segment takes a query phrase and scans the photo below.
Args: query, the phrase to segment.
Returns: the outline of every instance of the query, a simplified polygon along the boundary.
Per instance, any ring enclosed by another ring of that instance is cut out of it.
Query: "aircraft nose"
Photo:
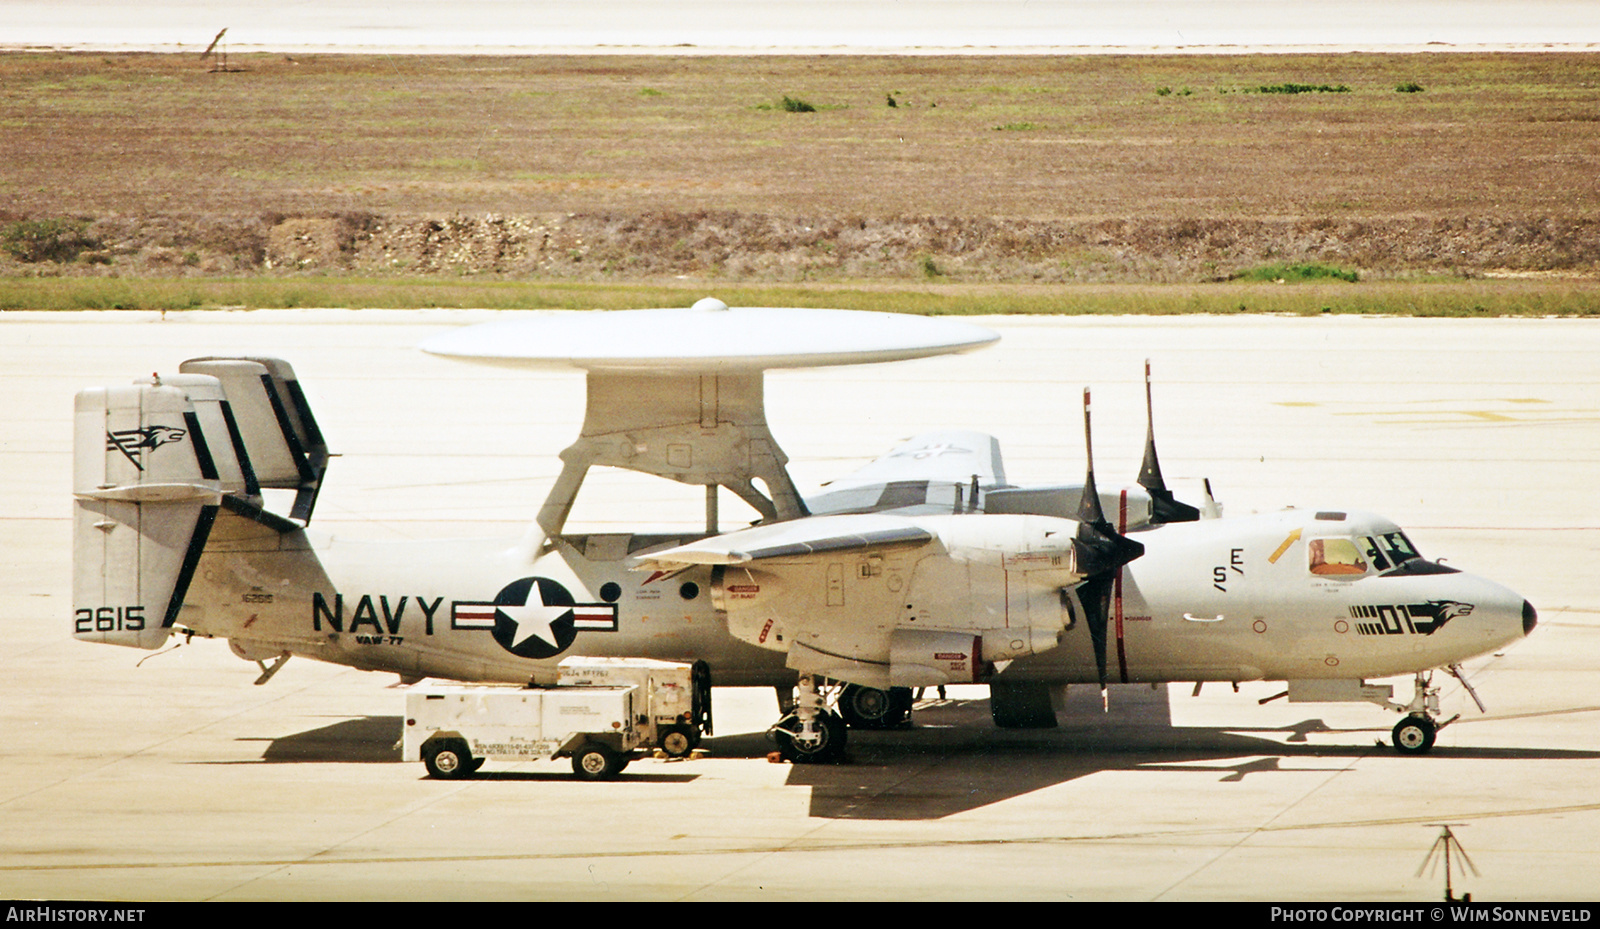
[[[1522,608],[1522,623],[1525,636],[1531,633],[1537,624],[1537,613],[1535,609],[1528,600],[1524,600]]]

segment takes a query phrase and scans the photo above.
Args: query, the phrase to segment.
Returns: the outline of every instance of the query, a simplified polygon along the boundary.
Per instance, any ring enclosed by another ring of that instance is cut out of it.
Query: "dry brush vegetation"
[[[12,54],[0,57],[0,275],[10,278],[292,279],[313,276],[573,282],[692,281],[726,286],[782,283],[987,285],[1205,283],[1267,267],[1267,277],[1332,268],[1370,280],[1548,275],[1591,278],[1600,267],[1599,54],[1008,58],[660,58],[248,57],[243,73],[213,74],[189,56]]]

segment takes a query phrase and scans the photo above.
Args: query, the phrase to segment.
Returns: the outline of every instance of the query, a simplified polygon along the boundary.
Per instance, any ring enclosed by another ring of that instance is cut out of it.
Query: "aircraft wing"
[[[812,514],[860,513],[892,511],[908,513],[948,513],[970,504],[970,486],[975,478],[984,492],[1007,484],[998,440],[989,434],[963,430],[947,430],[920,434],[901,443],[881,457],[851,473],[823,485],[823,493],[805,500]]]
[[[934,533],[904,518],[877,514],[850,514],[812,517],[740,530],[655,552],[641,553],[636,559],[638,568],[670,571],[690,565],[737,565],[765,559],[801,556],[824,552],[876,550],[892,547],[923,545],[935,539]]]

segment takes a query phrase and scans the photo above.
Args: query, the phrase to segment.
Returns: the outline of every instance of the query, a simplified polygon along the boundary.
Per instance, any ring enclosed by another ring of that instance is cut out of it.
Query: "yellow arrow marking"
[[[1297,541],[1301,538],[1303,532],[1299,529],[1294,529],[1277,549],[1269,558],[1269,563],[1275,564],[1278,559]]]

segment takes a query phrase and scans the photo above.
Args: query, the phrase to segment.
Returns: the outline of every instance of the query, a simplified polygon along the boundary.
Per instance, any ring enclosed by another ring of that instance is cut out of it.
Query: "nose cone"
[[[1405,601],[1407,605],[1398,609],[1409,613],[1416,632],[1426,638],[1426,646],[1418,642],[1412,657],[1434,661],[1441,665],[1458,662],[1503,648],[1523,639],[1536,626],[1537,612],[1523,595],[1485,578],[1459,572],[1446,575],[1424,575],[1394,578],[1393,602]],[[1378,625],[1386,634],[1392,634],[1392,630],[1380,621]],[[1357,621],[1351,626],[1361,633],[1363,627]]]

